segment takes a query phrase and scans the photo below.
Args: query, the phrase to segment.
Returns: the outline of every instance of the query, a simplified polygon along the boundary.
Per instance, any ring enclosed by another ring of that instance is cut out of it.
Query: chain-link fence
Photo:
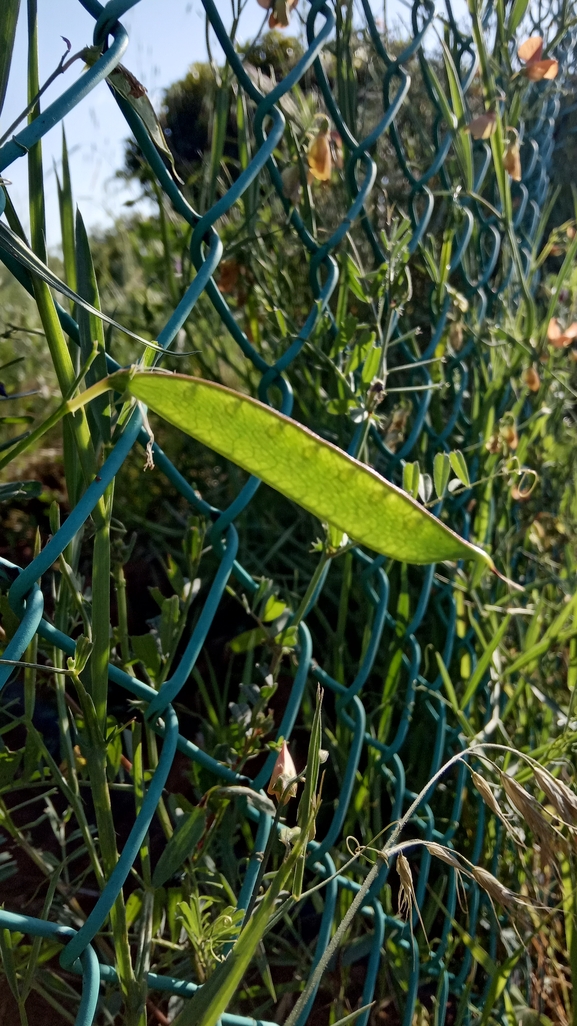
[[[458,128],[480,112],[477,46],[454,17],[448,0],[439,23],[432,1],[416,0],[411,11],[412,39],[390,48],[368,0],[362,0],[363,31],[382,70],[380,108],[363,139],[354,135],[359,111],[346,109],[323,55],[345,36],[345,8],[314,0],[306,13],[307,50],[286,76],[263,91],[229,38],[214,0],[202,2],[252,124],[253,150],[228,187],[202,216],[190,206],[128,99],[114,96],[145,159],[175,211],[192,229],[190,252],[196,273],[157,341],[169,348],[204,292],[239,350],[261,376],[257,394],[264,403],[280,393],[282,413],[292,411],[291,368],[306,358],[306,345],[324,323],[328,337],[338,337],[334,300],[343,266],[334,257],[352,232],[371,267],[388,266],[386,187],[381,178],[383,163],[410,218],[408,251],[426,250],[429,231],[452,240],[443,250],[437,285],[428,296],[429,318],[418,353],[393,303],[388,311],[387,332],[393,342],[406,406],[396,415],[403,428],[396,438],[362,418],[351,422],[348,453],[370,452],[381,472],[399,484],[406,461],[417,458],[431,471],[434,454],[474,443],[475,392],[482,388],[485,353],[479,341],[487,316],[498,313],[501,293],[523,302],[517,257],[526,268],[547,197],[555,124],[570,48],[569,35],[558,38],[555,51],[562,71],[556,80],[531,83],[518,124],[523,174],[512,186],[512,228],[505,227],[489,137],[461,146]],[[339,910],[339,890],[359,891],[354,872],[337,874],[333,851],[342,839],[360,767],[370,760],[390,805],[389,822],[397,821],[421,787],[462,744],[459,726],[449,726],[441,672],[432,671],[423,649],[434,632],[446,667],[457,657],[477,666],[477,635],[463,613],[453,580],[432,566],[420,572],[418,602],[403,621],[401,601],[391,606],[385,561],[356,548],[348,570],[361,583],[367,627],[357,670],[347,681],[339,680],[320,650],[315,653],[307,620],[320,600],[326,576],[321,578],[299,630],[289,697],[276,733],[289,740],[311,679],[332,694],[343,757],[339,796],[319,838],[310,845],[309,870],[326,881],[310,974],[326,949]],[[0,912],[1,928],[62,941],[61,966],[82,972],[82,1000],[76,1023],[93,1022],[101,979],[114,980],[116,969],[99,961],[93,944],[129,874],[153,818],[177,750],[220,781],[266,787],[276,755],[271,753],[254,780],[236,772],[181,735],[173,703],[190,676],[231,578],[250,596],[259,585],[237,560],[238,537],[235,525],[255,496],[260,482],[249,478],[227,510],[214,509],[155,445],[154,463],[196,512],[210,520],[210,543],[221,561],[179,665],[158,692],[112,663],[108,679],[148,706],[148,721],[163,740],[159,759],[118,862],[84,924],[78,930],[11,912]],[[307,264],[313,304],[299,331],[272,364],[243,330],[214,279],[223,254],[218,226],[223,217],[263,181],[271,183]],[[452,944],[452,923],[460,916],[471,938],[483,916],[491,920],[492,954],[496,951],[497,923],[476,883],[467,883],[467,913],[458,912],[458,873],[448,866],[442,900],[444,924],[438,943],[426,955],[414,936],[419,923],[414,909],[407,923],[384,907],[381,898],[391,867],[384,864],[362,910],[367,932],[347,956],[363,964],[362,1005],[381,997],[376,988],[387,937],[395,937],[406,958],[408,987],[402,997],[405,1026],[411,1024],[420,987],[433,983],[440,1026],[452,999],[463,1000],[473,960],[470,949]],[[348,209],[342,209],[331,233],[320,242],[313,225],[288,196],[278,157],[286,126],[283,102],[305,77],[312,82],[343,145]],[[20,660],[34,636],[71,657],[76,644],[45,618],[41,581],[84,524],[134,446],[150,441],[137,409],[122,429],[99,473],[46,546],[24,570],[1,561],[12,582],[9,603],[21,622],[3,657]],[[60,97],[0,148],[1,170],[21,158],[114,70],[130,42],[120,20],[136,0],[81,1],[95,19],[94,44],[105,51]],[[414,836],[451,846],[458,834],[467,770],[459,763],[449,809],[443,795],[431,793],[410,822]],[[363,695],[377,660],[395,648],[397,704],[389,722],[386,742],[375,728],[374,695],[366,706]],[[256,831],[238,901],[239,908],[248,908],[272,822],[267,814],[247,808]],[[428,104],[427,143],[416,156],[404,113],[413,88],[410,67]],[[464,488],[444,503],[453,527],[467,538],[471,522],[471,490]],[[485,806],[477,797],[468,856],[474,864],[482,855],[487,824]],[[197,990],[195,983],[149,973],[150,992],[167,992],[187,998]],[[443,409],[435,411],[435,356],[452,330],[454,346],[445,352]],[[423,907],[430,886],[431,854],[424,847],[419,854],[415,904]],[[486,666],[480,683],[488,722],[499,699]],[[563,13],[553,6],[534,28],[553,39]],[[491,2],[474,22],[490,39],[495,35],[496,15]],[[32,291],[30,272],[2,250],[1,257],[28,291]],[[416,758],[410,742],[417,693],[422,689],[417,744],[428,743]],[[57,307],[61,325],[73,344],[79,341],[78,327],[64,307]],[[447,91],[440,87],[438,24],[443,27]],[[504,105],[503,86],[494,67],[495,105]],[[222,1022],[241,1026],[255,1021],[225,1013]],[[2,685],[11,677],[12,666],[0,667]],[[303,1026],[312,1008],[314,992],[299,1021]],[[486,538],[475,524],[475,539],[482,544]],[[498,417],[509,407],[503,394]],[[366,1026],[369,1009],[356,1020]],[[473,454],[469,473],[477,473]],[[109,371],[118,366],[107,356]]]

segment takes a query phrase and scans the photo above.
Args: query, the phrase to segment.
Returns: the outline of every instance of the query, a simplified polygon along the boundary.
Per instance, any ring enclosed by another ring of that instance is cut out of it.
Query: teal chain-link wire
[[[473,198],[458,195],[446,161],[453,145],[429,68],[426,48],[436,11],[432,0],[415,0],[412,10],[412,40],[396,57],[388,52],[368,0],[362,0],[362,11],[375,51],[384,63],[382,116],[366,137],[358,140],[340,111],[320,55],[334,35],[336,20],[331,5],[321,0],[311,3],[306,16],[307,49],[291,72],[264,96],[254,83],[230,39],[213,0],[201,0],[240,90],[254,105],[253,130],[257,146],[252,159],[228,190],[202,217],[196,213],[172,179],[135,110],[119,95],[114,96],[144,157],[173,208],[192,228],[190,252],[197,273],[157,340],[168,349],[204,292],[242,353],[260,374],[258,398],[269,403],[272,388],[280,392],[282,413],[290,415],[294,403],[289,371],[323,316],[331,316],[329,304],[340,278],[335,253],[355,222],[362,227],[377,266],[387,259],[369,205],[378,169],[370,150],[388,133],[407,186],[412,229],[411,253],[423,242],[436,207],[431,182],[438,179],[451,198],[458,240],[450,263],[481,325],[513,273],[499,262],[504,241],[499,219]],[[298,627],[297,668],[277,736],[291,737],[309,678],[335,694],[337,715],[349,743],[339,798],[324,836],[310,844],[309,869],[327,879],[322,916],[310,972],[324,953],[334,927],[339,887],[355,893],[360,885],[346,874],[336,875],[331,851],[341,838],[361,761],[371,749],[392,805],[391,822],[397,821],[416,795],[407,778],[402,754],[409,736],[417,686],[426,685],[430,738],[428,778],[463,744],[458,731],[448,725],[440,678],[426,681],[417,633],[427,614],[435,616],[446,634],[442,656],[446,666],[457,650],[476,662],[474,630],[457,637],[457,611],[452,586],[434,581],[435,566],[424,569],[418,603],[408,626],[400,627],[389,608],[389,583],[382,558],[353,549],[355,566],[371,617],[370,636],[354,678],[346,686],[333,678],[316,655],[305,617]],[[225,511],[211,507],[155,443],[154,463],[194,510],[211,520],[210,542],[220,561],[200,615],[176,669],[158,691],[110,664],[108,679],[147,705],[146,720],[163,740],[159,762],[115,869],[80,930],[0,910],[0,927],[62,942],[61,966],[82,974],[83,988],[76,1026],[90,1026],[96,1013],[100,980],[115,981],[115,969],[99,962],[92,944],[130,872],[152,820],[177,750],[212,774],[216,780],[264,788],[276,757],[272,752],[255,779],[238,774],[181,735],[173,704],[195,665],[232,574],[250,595],[258,584],[237,560],[238,536],[235,521],[247,509],[260,484],[251,477]],[[301,329],[274,364],[268,364],[243,331],[213,278],[224,251],[216,226],[262,173],[268,175],[308,258],[313,303]],[[286,196],[274,155],[286,129],[280,100],[312,70],[329,115],[342,139],[347,157],[345,175],[351,204],[330,237],[320,244]],[[135,408],[97,477],[40,554],[23,570],[2,559],[0,563],[12,582],[8,599],[20,623],[3,656],[18,661],[35,635],[73,657],[76,643],[45,619],[43,595],[39,583],[81,528],[135,445],[149,442],[140,411]],[[468,949],[456,969],[447,959],[452,922],[457,908],[457,878],[449,867],[445,923],[438,947],[423,960],[410,923],[386,914],[379,896],[391,867],[384,865],[361,912],[371,928],[356,944],[351,958],[367,959],[361,1004],[373,1001],[386,936],[394,936],[405,951],[410,968],[403,1023],[412,1023],[419,985],[426,979],[438,979],[437,1026],[443,1026],[449,995],[461,996],[473,959]],[[526,266],[548,187],[561,80],[533,85],[532,117],[522,127],[523,180],[513,185],[514,228]],[[80,0],[95,20],[94,44],[107,46],[100,59],[51,105],[0,149],[0,172],[24,155],[103,80],[121,60],[129,38],[119,19],[139,0],[112,0],[104,7],[94,0]],[[470,422],[469,375],[473,359],[480,359],[473,334],[445,366],[452,409],[440,433],[435,431],[428,416],[432,390],[411,393],[412,412],[409,436],[395,452],[388,448],[376,428],[370,430],[383,473],[398,480],[401,463],[414,453],[424,431],[429,434],[434,451],[450,451],[455,425]],[[385,745],[368,730],[363,693],[382,645],[401,628],[405,693],[395,736]],[[418,177],[405,152],[397,120],[412,84],[407,66],[416,56],[435,115],[432,162]],[[458,764],[452,811],[438,828],[430,793],[411,822],[417,837],[451,846],[461,815],[467,767]],[[447,0],[444,13],[464,97],[470,90],[479,64],[471,36],[462,34]],[[246,808],[257,828],[238,901],[239,909],[249,905],[272,822],[267,814]],[[430,339],[418,362],[431,358],[448,327],[449,296],[438,311],[431,308]],[[197,988],[194,983],[149,973],[150,989],[190,998]],[[492,166],[488,142],[475,143],[475,179],[471,194],[479,194]],[[467,932],[474,936],[486,899],[473,882],[468,888]],[[470,526],[467,491],[451,505],[454,526],[466,537]],[[416,904],[424,904],[432,856],[422,847],[416,889]],[[481,857],[486,826],[484,805],[478,798],[472,862]],[[1,250],[0,257],[29,293],[33,288],[28,272]],[[59,320],[72,342],[79,344],[78,324],[58,305]],[[565,38],[555,52],[563,70],[570,57],[571,39]],[[255,1020],[226,1013],[221,1020],[233,1026],[250,1026]],[[414,379],[424,387],[432,384],[428,366],[417,366]],[[347,451],[357,455],[364,426],[358,425]],[[417,361],[413,350],[399,343],[407,364]],[[307,613],[316,605],[326,580],[322,576]],[[12,668],[1,666],[0,687],[7,683]],[[488,953],[496,954],[497,935],[493,928]],[[315,993],[298,1021],[305,1026]],[[489,674],[483,682],[490,716]],[[367,1026],[368,1010],[357,1019],[359,1026]],[[109,371],[119,366],[108,356]]]

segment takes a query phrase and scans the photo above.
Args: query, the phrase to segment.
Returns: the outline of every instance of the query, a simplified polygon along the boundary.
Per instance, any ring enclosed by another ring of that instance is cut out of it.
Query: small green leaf
[[[274,596],[270,596],[267,601],[264,609],[260,617],[265,623],[274,621],[276,619],[286,610],[286,604]]]
[[[229,646],[232,651],[236,653],[244,653],[252,650],[258,645],[267,640],[268,635],[265,629],[260,627],[256,627],[237,636],[229,642]]]
[[[370,384],[376,376],[379,369],[381,358],[381,346],[373,346],[368,352],[367,356],[364,363],[361,374],[361,380],[366,384]]]
[[[342,415],[347,413],[351,409],[357,407],[357,400],[353,399],[339,398],[341,399],[333,399],[328,402],[326,408],[328,413],[332,415]]]
[[[160,672],[161,666],[161,656],[156,638],[153,634],[148,633],[141,636],[132,636],[130,639],[133,651],[137,659],[141,662],[150,678],[154,681]]]
[[[442,498],[447,487],[450,475],[450,471],[451,467],[449,455],[444,452],[439,452],[435,455],[434,462],[434,466],[433,470],[435,490],[438,497]]]
[[[403,489],[414,498],[418,495],[420,478],[420,469],[418,461],[413,462],[415,463],[406,463],[403,468]]]
[[[0,789],[7,787],[12,781],[19,767],[23,754],[23,750],[12,752],[5,750],[0,752]]]
[[[467,465],[464,456],[460,450],[454,450],[449,455],[450,464],[453,471],[465,487],[470,487],[470,480]]]
[[[138,918],[142,909],[143,903],[143,894],[141,889],[137,889],[130,894],[126,902],[126,922],[127,928],[130,928],[132,925]]]
[[[275,636],[274,640],[276,644],[281,645],[285,648],[292,648],[297,644],[298,638],[298,628],[289,626]]]
[[[203,807],[196,807],[193,812],[184,814],[181,818],[183,822],[178,827],[168,843],[155,867],[152,878],[152,884],[154,888],[163,886],[184,863],[189,856],[193,853],[203,835],[205,828],[207,810]]]

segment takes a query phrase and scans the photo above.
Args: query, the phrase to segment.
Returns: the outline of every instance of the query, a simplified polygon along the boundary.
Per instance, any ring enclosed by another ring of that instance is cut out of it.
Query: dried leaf
[[[488,139],[496,131],[496,113],[492,111],[488,111],[483,114],[473,119],[466,128],[465,131],[469,132],[475,140]]]
[[[173,156],[167,144],[161,125],[147,94],[147,90],[131,72],[119,63],[107,77],[107,81],[113,90],[125,99],[139,116],[148,132],[153,143],[169,164],[174,177],[182,184],[176,172]],[[81,56],[89,67],[96,63],[101,54],[101,48],[97,46],[86,47]]]

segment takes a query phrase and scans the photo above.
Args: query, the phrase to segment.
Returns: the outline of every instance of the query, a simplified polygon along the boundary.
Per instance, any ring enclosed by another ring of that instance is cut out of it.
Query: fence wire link
[[[412,227],[411,252],[422,245],[436,207],[433,178],[453,197],[452,215],[458,230],[450,271],[458,273],[478,325],[493,309],[512,272],[512,261],[499,260],[506,242],[499,217],[476,198],[492,168],[489,143],[476,142],[473,189],[461,196],[446,162],[454,143],[429,67],[426,46],[434,45],[434,0],[415,0],[412,10],[412,39],[396,57],[389,52],[368,0],[361,0],[366,29],[384,66],[382,116],[365,138],[357,139],[340,109],[320,55],[335,33],[335,11],[325,0],[312,0],[306,18],[307,49],[294,68],[266,94],[260,91],[236,51],[213,0],[202,0],[209,21],[240,89],[254,106],[253,129],[257,146],[250,162],[230,187],[201,217],[190,205],[167,170],[137,113],[121,96],[114,96],[144,157],[173,208],[192,228],[190,251],[196,274],[157,340],[168,348],[204,292],[242,353],[260,374],[259,399],[269,403],[272,386],[281,392],[283,413],[290,415],[294,404],[289,371],[328,308],[340,278],[335,253],[355,222],[361,224],[377,266],[387,260],[370,203],[378,169],[370,151],[388,132],[406,186]],[[419,602],[406,629],[389,609],[389,582],[381,559],[353,550],[368,609],[372,608],[370,637],[354,679],[346,687],[330,674],[314,650],[306,620],[298,626],[298,665],[277,736],[291,737],[308,679],[315,679],[336,695],[336,711],[350,745],[339,798],[325,836],[310,844],[309,869],[328,880],[311,972],[325,950],[334,927],[339,887],[355,893],[360,885],[344,873],[336,877],[331,851],[341,838],[360,761],[370,751],[392,802],[391,821],[398,820],[415,796],[403,762],[418,685],[426,685],[430,733],[429,778],[460,748],[459,731],[448,726],[440,673],[432,684],[423,675],[423,655],[416,635],[429,611],[442,622],[445,632],[443,659],[448,666],[455,651],[467,653],[475,666],[475,634],[471,627],[457,636],[458,613],[452,586],[438,581],[431,599],[435,566],[424,569]],[[238,774],[181,735],[173,704],[195,665],[231,575],[251,594],[258,584],[237,560],[238,536],[235,521],[247,509],[260,483],[251,477],[227,509],[217,510],[204,500],[155,443],[154,462],[194,510],[211,520],[210,542],[221,560],[201,613],[176,670],[158,691],[110,664],[109,679],[146,704],[148,723],[163,740],[159,762],[115,869],[83,926],[78,930],[1,910],[0,927],[65,942],[60,965],[82,974],[83,988],[76,1026],[90,1026],[96,1014],[100,980],[116,980],[115,969],[99,962],[92,944],[130,872],[152,820],[177,750],[212,773],[216,780],[264,788],[271,774],[274,752],[254,779]],[[268,175],[307,258],[314,302],[298,335],[274,363],[268,363],[242,330],[213,278],[224,251],[216,226],[260,176]],[[346,177],[351,202],[331,236],[321,244],[284,194],[282,177],[274,157],[286,127],[280,101],[311,71],[347,154]],[[8,598],[21,623],[3,656],[19,661],[35,634],[71,657],[76,643],[45,619],[43,596],[39,583],[85,522],[135,445],[149,442],[139,409],[135,409],[95,480],[44,549],[24,570],[2,559],[1,564],[13,579]],[[438,980],[437,1024],[443,1025],[449,996],[461,997],[473,961],[467,949],[456,969],[448,954],[451,926],[458,905],[455,870],[448,869],[445,924],[439,945],[424,958],[409,923],[386,913],[379,897],[391,867],[384,864],[362,912],[371,927],[353,957],[367,959],[361,1004],[373,1002],[386,934],[397,938],[411,967],[403,1023],[412,1024],[419,986],[426,980]],[[555,82],[533,84],[531,115],[522,126],[523,180],[513,185],[514,229],[526,267],[546,196],[562,76]],[[34,120],[0,148],[0,172],[22,156],[104,80],[121,59],[130,41],[119,19],[139,0],[80,1],[95,19],[93,44],[108,44],[104,54]],[[410,393],[412,427],[404,443],[394,452],[373,427],[370,438],[381,456],[380,469],[393,478],[427,431],[434,451],[448,451],[457,422],[468,424],[470,410],[469,377],[474,362],[483,359],[473,335],[446,366],[453,411],[440,432],[428,418],[431,390]],[[403,636],[404,701],[395,736],[385,744],[367,729],[363,692],[384,639],[397,631]],[[412,83],[406,65],[416,57],[435,116],[432,160],[419,176],[407,156],[398,120]],[[411,821],[417,836],[451,846],[459,824],[467,768],[458,765],[454,804],[443,830],[436,823],[432,794]],[[472,37],[463,33],[445,0],[445,26],[464,97],[470,92],[479,63]],[[248,809],[256,824],[256,835],[238,901],[240,909],[249,905],[271,824],[270,816]],[[431,307],[431,333],[418,361],[430,360],[448,326],[449,298],[438,311]],[[197,989],[194,983],[149,973],[149,988],[189,998]],[[466,931],[473,937],[486,900],[475,883],[469,883]],[[453,526],[468,536],[470,491],[451,501]],[[415,899],[421,905],[426,897],[432,856],[422,848]],[[478,799],[472,861],[480,859],[486,827],[485,806]],[[57,307],[62,326],[72,341],[79,343],[79,328],[65,309]],[[2,251],[0,257],[30,292],[31,277]],[[222,1021],[233,1026],[254,1026],[254,1019],[224,1013]],[[563,70],[571,51],[567,36],[555,50]],[[357,454],[364,426],[357,426],[347,451]],[[428,365],[418,367],[418,382],[426,387],[432,384]],[[400,342],[407,364],[417,361],[412,349]],[[8,681],[12,667],[0,666],[0,687]],[[315,994],[298,1021],[304,1026]],[[369,1010],[357,1018],[358,1026],[367,1025]],[[320,599],[323,577],[308,610]],[[489,673],[484,678],[490,716]],[[493,11],[489,4],[484,21],[489,27]],[[119,366],[108,356],[109,372]]]

